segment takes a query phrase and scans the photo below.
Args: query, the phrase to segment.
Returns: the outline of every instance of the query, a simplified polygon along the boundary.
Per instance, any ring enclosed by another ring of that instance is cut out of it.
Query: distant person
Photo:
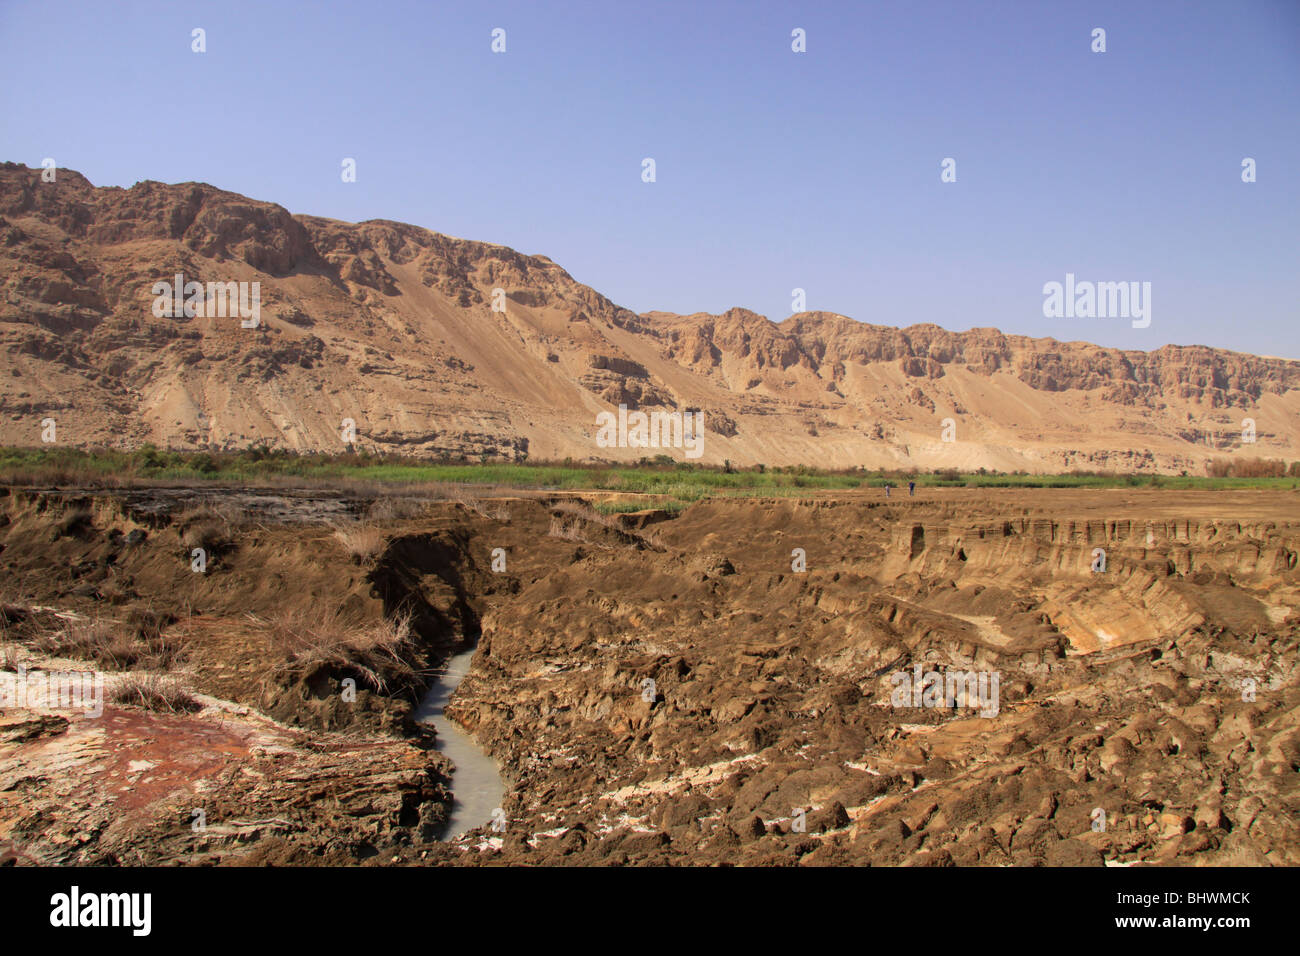
[[[914,496],[916,483],[913,481],[909,481],[908,485],[909,491],[909,496]]]
[[[890,497],[891,486],[887,483],[884,487],[885,493],[887,498]]]

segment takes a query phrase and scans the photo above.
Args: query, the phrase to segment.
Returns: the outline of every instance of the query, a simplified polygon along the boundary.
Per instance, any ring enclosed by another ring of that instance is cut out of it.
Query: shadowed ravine
[[[451,840],[472,829],[490,822],[494,810],[500,807],[505,788],[496,764],[478,745],[472,737],[444,715],[444,706],[469,671],[475,650],[470,648],[451,657],[421,701],[415,715],[416,722],[432,724],[437,734],[439,751],[455,763],[451,784],[454,801],[442,839]]]

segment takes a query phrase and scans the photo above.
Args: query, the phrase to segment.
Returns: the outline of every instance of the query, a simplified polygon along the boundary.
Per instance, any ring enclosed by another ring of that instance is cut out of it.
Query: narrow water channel
[[[450,840],[474,828],[491,822],[494,810],[500,807],[506,789],[495,761],[481,749],[471,736],[444,715],[444,706],[469,670],[474,652],[472,648],[450,657],[416,710],[415,719],[422,723],[431,723],[436,731],[439,751],[452,760],[455,766],[451,784],[454,801],[442,840]]]

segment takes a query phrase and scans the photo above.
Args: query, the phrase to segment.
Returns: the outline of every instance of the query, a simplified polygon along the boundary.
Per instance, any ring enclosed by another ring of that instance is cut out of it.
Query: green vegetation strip
[[[805,467],[730,469],[664,461],[646,461],[637,466],[536,463],[452,462],[372,457],[361,452],[339,455],[297,455],[256,447],[247,451],[218,453],[165,451],[147,446],[135,451],[0,447],[0,481],[10,485],[67,486],[174,484],[241,485],[296,483],[344,488],[359,483],[380,490],[410,486],[487,486],[503,489],[610,492],[616,494],[661,496],[653,506],[677,508],[709,496],[753,497],[806,495],[810,492],[879,488],[888,484],[904,490],[909,479],[920,487],[1017,488],[1077,488],[1156,487],[1179,489],[1298,488],[1300,477],[1205,477],[1079,473],[1056,475],[881,471],[829,471]],[[602,502],[602,512],[636,511],[652,503],[625,499]]]

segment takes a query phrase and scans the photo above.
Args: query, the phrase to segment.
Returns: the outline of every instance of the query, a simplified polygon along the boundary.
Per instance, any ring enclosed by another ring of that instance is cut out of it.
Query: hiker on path
[[[914,496],[915,488],[916,484],[915,481],[909,481],[908,485],[909,489],[909,496]]]

